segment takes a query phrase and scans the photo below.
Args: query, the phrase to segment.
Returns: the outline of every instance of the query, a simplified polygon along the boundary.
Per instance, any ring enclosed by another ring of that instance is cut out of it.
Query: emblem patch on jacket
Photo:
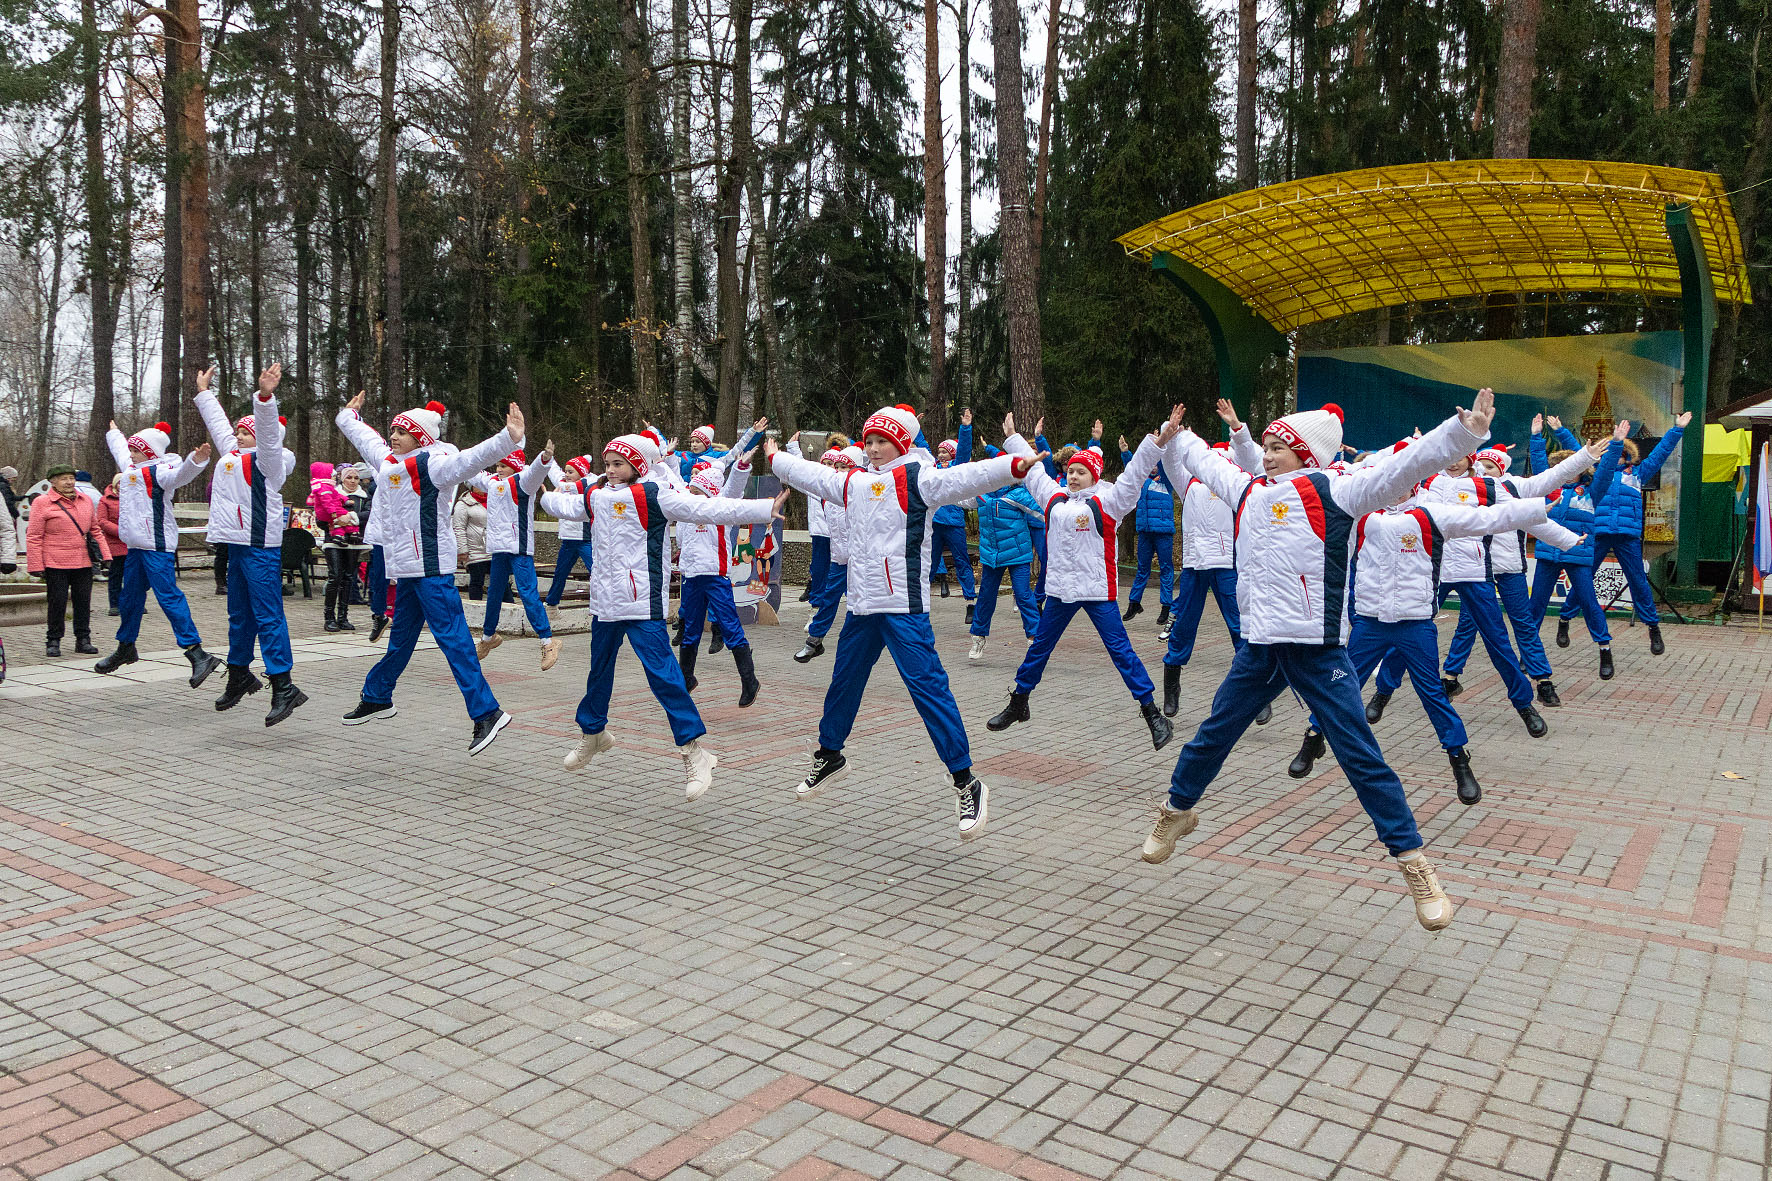
[[[1275,522],[1279,523],[1283,523],[1286,519],[1289,512],[1289,506],[1282,502],[1278,503],[1274,503],[1271,507],[1272,516]]]
[[[876,480],[869,485],[869,491],[871,499],[876,500],[880,500],[884,498],[887,488],[885,481]]]
[[[1401,539],[1402,551],[1406,553],[1412,553],[1417,552],[1419,544],[1419,535],[1411,533],[1402,535]]]

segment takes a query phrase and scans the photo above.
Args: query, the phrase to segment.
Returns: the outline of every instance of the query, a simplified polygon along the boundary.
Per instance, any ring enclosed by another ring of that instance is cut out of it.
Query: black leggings
[[[468,597],[470,601],[480,601],[484,599],[487,577],[491,563],[489,558],[481,561],[467,563],[466,568],[469,577],[468,590]]]
[[[324,551],[328,572],[328,577],[325,590],[325,610],[327,618],[343,621],[347,617],[349,605],[355,596],[356,576],[356,551],[336,546],[326,546]]]

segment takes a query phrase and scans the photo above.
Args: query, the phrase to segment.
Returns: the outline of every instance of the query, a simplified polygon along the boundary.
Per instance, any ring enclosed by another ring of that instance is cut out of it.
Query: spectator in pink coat
[[[90,635],[90,597],[95,563],[108,560],[110,552],[101,523],[101,514],[95,502],[77,489],[75,468],[59,464],[48,471],[50,490],[40,496],[33,506],[27,530],[27,569],[47,583],[49,615],[46,638],[46,655],[59,658],[68,600],[73,599],[76,652],[83,654],[98,654]]]

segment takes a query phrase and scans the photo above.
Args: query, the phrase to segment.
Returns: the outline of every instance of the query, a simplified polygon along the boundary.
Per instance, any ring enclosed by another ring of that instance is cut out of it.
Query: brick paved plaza
[[[398,692],[398,720],[340,728],[369,664],[366,636],[318,637],[320,601],[289,601],[307,707],[274,731],[261,726],[268,693],[220,716],[172,663],[143,662],[126,682],[41,663],[40,629],[8,629],[14,671],[0,698],[0,1178],[906,1178],[1765,1178],[1772,1085],[1772,926],[1767,917],[1772,640],[1742,627],[1669,627],[1667,657],[1650,658],[1642,629],[1618,626],[1619,678],[1598,682],[1586,638],[1554,656],[1564,699],[1547,741],[1531,742],[1479,656],[1460,698],[1485,801],[1461,808],[1419,704],[1401,693],[1377,732],[1405,782],[1458,915],[1449,931],[1426,934],[1332,759],[1307,782],[1285,776],[1303,721],[1290,699],[1237,751],[1174,859],[1154,867],[1136,857],[1156,798],[1230,656],[1210,608],[1172,747],[1158,755],[1090,629],[1073,627],[1024,727],[988,734],[1022,647],[1004,621],[984,661],[968,665],[959,596],[937,603],[936,627],[993,801],[987,836],[966,846],[955,837],[951,789],[888,661],[876,671],[845,781],[815,805],[792,800],[832,661],[792,664],[805,606],[755,634],[764,697],[742,713],[729,659],[702,656],[700,698],[721,763],[712,793],[687,806],[665,725],[631,656],[622,658],[611,753],[579,776],[560,770],[587,659],[582,635],[550,674],[537,672],[534,640],[509,641],[487,660],[494,687],[518,720],[484,756],[465,759],[468,724],[444,664],[422,649]],[[201,575],[185,578],[212,647],[225,646],[217,601]],[[1158,657],[1154,607],[1133,626],[1147,662]],[[163,618],[150,609],[143,652],[172,649]]]

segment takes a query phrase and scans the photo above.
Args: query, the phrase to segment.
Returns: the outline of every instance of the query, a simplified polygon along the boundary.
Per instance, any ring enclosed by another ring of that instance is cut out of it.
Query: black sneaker
[[[1272,717],[1272,710],[1271,703],[1263,705],[1255,719],[1255,725],[1260,726],[1264,726],[1270,722]]]
[[[1300,750],[1288,768],[1288,775],[1295,779],[1304,779],[1310,776],[1316,760],[1321,758],[1326,752],[1326,741],[1322,733],[1308,728]]]
[[[844,777],[847,769],[847,760],[840,751],[832,751],[821,748],[812,753],[810,773],[795,787],[796,799],[803,801],[810,800],[820,795],[831,785]]]
[[[1381,720],[1391,699],[1391,693],[1375,692],[1365,708],[1365,715],[1369,724],[1376,724]]]
[[[346,725],[357,725],[373,720],[397,716],[397,707],[392,703],[375,703],[362,699],[355,708],[343,716],[340,720]]]
[[[969,601],[966,606],[965,617],[965,623],[969,625],[973,623],[976,603]]]
[[[1612,654],[1609,647],[1601,647],[1599,654],[1599,675],[1602,680],[1610,680],[1614,675],[1614,666]]]
[[[470,756],[478,754],[493,742],[499,732],[513,720],[511,715],[504,711],[500,710],[475,720],[473,732],[468,752]]]
[[[1562,705],[1558,692],[1552,680],[1547,678],[1537,682],[1536,691],[1539,702],[1545,706],[1554,708]]]
[[[389,617],[385,615],[373,615],[371,628],[368,639],[371,644],[378,642],[389,622]]]
[[[1558,647],[1567,648],[1570,642],[1569,635],[1569,620],[1559,619],[1555,642]]]
[[[1138,615],[1142,613],[1143,609],[1140,601],[1130,599],[1122,617],[1123,622],[1128,622]]]
[[[956,803],[959,833],[962,840],[971,840],[980,835],[988,822],[988,788],[975,776],[971,776],[965,785],[956,785]]]
[[[1661,656],[1665,651],[1665,646],[1660,627],[1656,625],[1649,625],[1648,630],[1651,643],[1650,648],[1652,655]]]
[[[1531,737],[1535,739],[1545,737],[1548,732],[1548,725],[1536,709],[1531,706],[1527,706],[1517,709]]]
[[[1458,696],[1462,691],[1462,686],[1456,676],[1443,676],[1441,680],[1444,693],[1449,699]]]

